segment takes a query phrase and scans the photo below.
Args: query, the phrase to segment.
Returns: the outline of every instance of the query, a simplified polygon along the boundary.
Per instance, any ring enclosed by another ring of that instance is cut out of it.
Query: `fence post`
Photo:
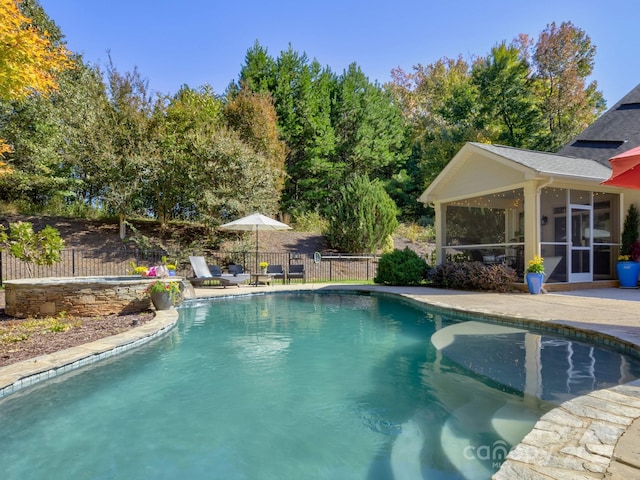
[[[369,266],[370,256],[367,256],[366,263],[366,277],[367,281],[368,281],[370,277],[369,272]]]
[[[72,252],[72,277],[75,277],[75,249],[72,249],[71,254]]]
[[[3,267],[2,258],[3,250],[0,250],[0,288],[3,284]]]

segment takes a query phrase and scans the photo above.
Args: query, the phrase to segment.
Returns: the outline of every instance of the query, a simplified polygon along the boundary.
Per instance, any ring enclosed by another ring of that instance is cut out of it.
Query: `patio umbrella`
[[[610,178],[601,183],[603,184],[633,189],[640,189],[640,147],[636,147],[613,157],[609,161],[612,168],[612,173]]]
[[[258,261],[259,231],[274,231],[291,229],[291,227],[283,223],[259,213],[255,213],[222,225],[218,228],[225,230],[242,231],[255,231],[256,235],[256,268],[255,272],[258,273]]]

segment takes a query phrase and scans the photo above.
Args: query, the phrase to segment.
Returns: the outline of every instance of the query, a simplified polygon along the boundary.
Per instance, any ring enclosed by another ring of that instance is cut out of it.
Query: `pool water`
[[[459,320],[388,297],[347,294],[276,294],[193,303],[181,309],[178,327],[163,338],[123,356],[14,394],[0,401],[0,469],[3,479],[260,479],[487,479],[498,469],[510,446],[520,441],[542,414],[572,396],[639,378],[639,361],[605,348],[495,324]]]

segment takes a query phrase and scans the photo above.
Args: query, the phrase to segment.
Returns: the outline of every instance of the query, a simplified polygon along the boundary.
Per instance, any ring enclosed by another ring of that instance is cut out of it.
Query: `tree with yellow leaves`
[[[63,45],[54,46],[51,41],[48,32],[40,30],[32,24],[31,19],[22,14],[19,8],[19,0],[0,0],[0,99],[7,100],[14,100],[23,98],[32,93],[38,92],[44,94],[57,89],[56,77],[58,73],[70,67],[69,52]]]
[[[48,32],[39,30],[19,9],[20,0],[0,0],[0,99],[5,101],[20,100],[34,93],[46,94],[57,89],[58,85],[56,78],[59,72],[69,68],[72,64],[69,58],[70,52],[62,45],[53,45]],[[6,153],[11,152],[11,147],[0,138],[0,158]],[[11,171],[9,166],[0,160],[0,176]]]

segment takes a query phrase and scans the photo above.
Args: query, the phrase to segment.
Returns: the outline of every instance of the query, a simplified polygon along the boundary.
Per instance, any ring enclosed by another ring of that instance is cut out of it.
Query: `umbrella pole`
[[[256,247],[255,266],[255,273],[257,274],[259,273],[258,266],[258,238],[259,230],[257,226],[256,227]]]

